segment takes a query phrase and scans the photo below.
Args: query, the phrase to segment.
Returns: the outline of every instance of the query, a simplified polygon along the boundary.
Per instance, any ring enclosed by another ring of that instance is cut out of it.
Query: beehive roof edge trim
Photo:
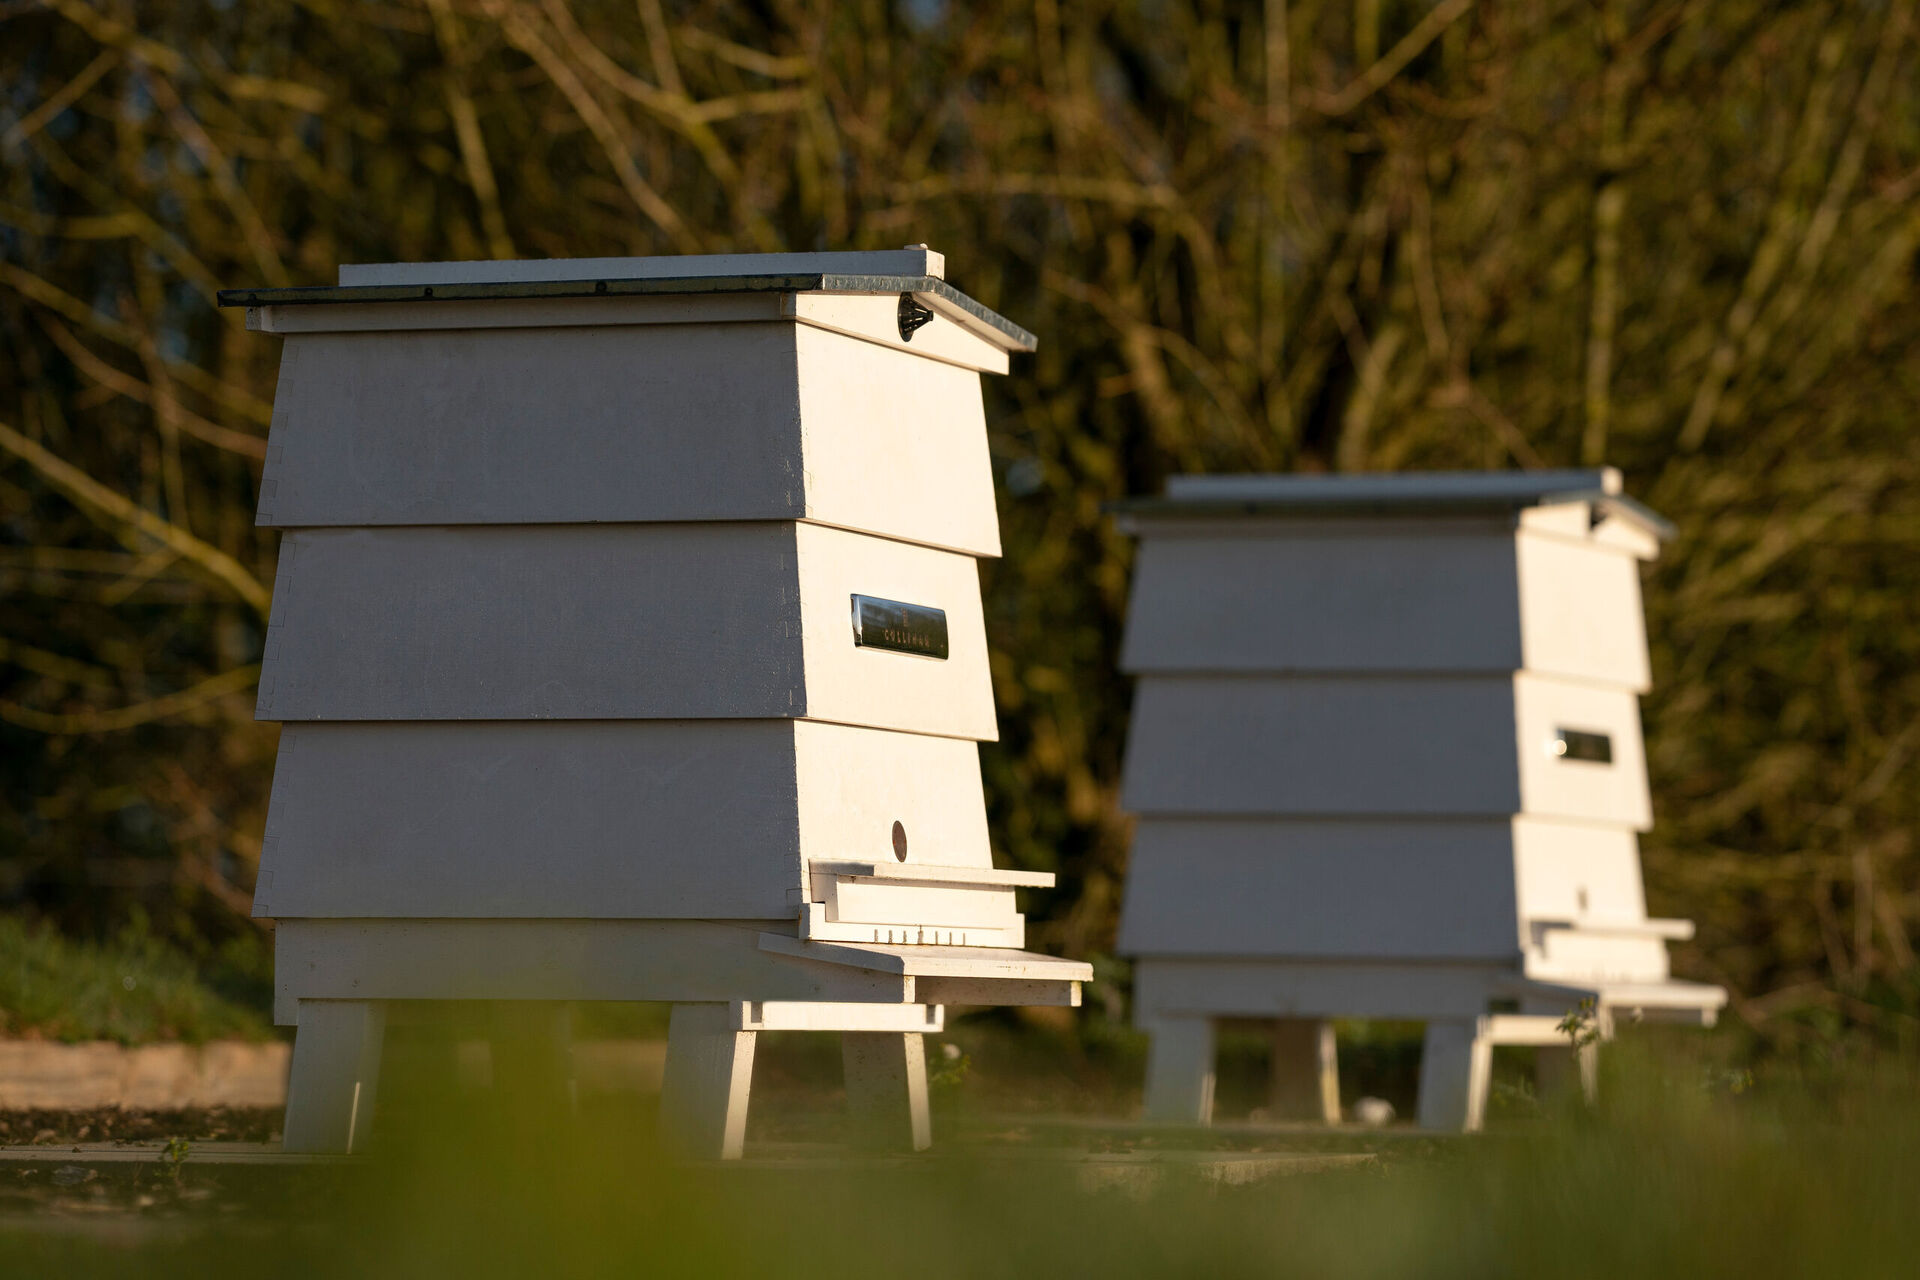
[[[1007,350],[1034,351],[1038,337],[937,277],[866,275],[813,272],[770,274],[411,285],[306,286],[220,290],[217,297],[218,306],[241,307],[327,304],[570,299],[575,298],[807,292],[880,294],[912,294],[924,304],[966,325]]]
[[[1196,498],[1146,497],[1117,500],[1104,504],[1103,510],[1120,518],[1124,530],[1140,519],[1189,518],[1375,516],[1391,517],[1501,515],[1527,508],[1569,502],[1588,502],[1599,512],[1642,527],[1661,541],[1672,541],[1677,535],[1676,525],[1643,504],[1625,495],[1595,490],[1576,490],[1523,496],[1494,494],[1424,495],[1415,498],[1353,497],[1337,494],[1275,498]]]

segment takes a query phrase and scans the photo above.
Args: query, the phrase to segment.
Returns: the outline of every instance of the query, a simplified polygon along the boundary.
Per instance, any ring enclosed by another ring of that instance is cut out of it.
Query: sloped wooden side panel
[[[805,700],[808,718],[979,740],[994,740],[998,736],[977,563],[971,556],[803,523],[795,532],[805,645]],[[939,659],[854,644],[850,603],[856,594],[940,609],[947,620],[948,657]]]
[[[1497,820],[1435,823],[1209,819],[1205,820],[1142,819],[1135,832],[1118,948],[1131,955],[1517,961],[1522,943],[1516,910],[1513,846],[1509,823]]]
[[[663,526],[605,525],[303,530],[284,538],[258,701],[260,718],[287,720],[560,719],[799,716],[807,713],[793,525],[761,523]]]
[[[816,521],[985,556],[999,556],[1000,544],[980,374],[902,350],[810,327],[801,327],[796,338],[804,448],[806,514]]]
[[[810,861],[870,860],[896,862],[893,824],[900,823],[908,863],[941,866],[992,866],[978,748],[968,740],[881,731],[807,721],[795,725],[801,852]]]
[[[1139,683],[1123,780],[1122,807],[1142,815],[1449,815],[1508,816],[1520,810],[1513,676],[1444,678],[1150,678]]]
[[[1637,837],[1627,828],[1519,817],[1513,823],[1520,906],[1523,920],[1587,920],[1618,923],[1645,920],[1646,911]]]
[[[1523,530],[1516,541],[1521,599],[1524,667],[1536,673],[1594,681],[1642,693],[1650,687],[1650,669],[1643,617],[1639,561],[1625,550]]]
[[[600,721],[290,725],[283,731],[254,910],[262,916],[371,918],[796,919],[805,884],[803,859],[891,850],[891,824],[901,822],[916,861],[969,864],[990,858],[976,747],[967,741],[793,721]]]
[[[1482,521],[1334,523],[1293,520],[1191,521],[1178,532],[1161,532],[1157,524],[1144,529],[1135,571],[1121,662],[1123,669],[1139,673],[1444,672],[1509,672],[1521,666],[1521,640],[1513,529],[1505,524]]]
[[[292,334],[285,341],[258,516],[261,525],[286,526],[772,519],[799,517],[805,508],[793,323],[772,320],[765,323],[667,324]]]
[[[282,733],[255,901],[256,914],[287,917],[784,918],[795,913],[787,892],[802,885],[793,725],[784,721],[693,722],[602,722],[289,725]]]
[[[1631,691],[1522,673],[1514,678],[1517,700],[1517,724],[1522,810],[1530,814],[1566,817],[1646,831],[1652,826],[1652,811],[1637,698]],[[1602,762],[1561,753],[1560,741],[1568,732],[1605,740],[1612,759]]]

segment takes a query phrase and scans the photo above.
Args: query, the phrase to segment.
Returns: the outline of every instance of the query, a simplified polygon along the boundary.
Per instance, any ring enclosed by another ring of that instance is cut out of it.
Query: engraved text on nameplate
[[[856,645],[945,660],[949,652],[946,616],[941,609],[855,594],[851,597],[853,637]]]

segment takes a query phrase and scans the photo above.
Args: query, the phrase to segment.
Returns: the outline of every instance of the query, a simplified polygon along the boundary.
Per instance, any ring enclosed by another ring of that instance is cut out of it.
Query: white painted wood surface
[[[1123,954],[1374,959],[1513,959],[1544,923],[1602,933],[1671,937],[1687,922],[1651,922],[1646,919],[1636,841],[1630,829],[1528,818],[1453,821],[1146,817],[1137,821],[1118,941]]]
[[[1010,368],[1009,351],[955,320],[937,313],[907,338],[900,337],[897,296],[889,295],[809,292],[783,295],[783,309],[800,323],[903,351],[928,359],[938,359],[980,372],[1006,374]]]
[[[798,922],[799,939],[816,942],[861,943],[926,947],[1018,950],[1025,945],[1024,918],[1017,915],[1003,926],[946,925],[929,922],[850,923],[830,920],[826,904],[808,903],[802,907]]]
[[[839,923],[881,923],[902,919],[923,920],[927,923],[992,928],[1007,927],[1019,917],[1012,889],[911,885],[890,881],[835,878],[830,884],[822,904],[828,920]]]
[[[732,1027],[730,1007],[722,1002],[675,1003],[670,1016],[668,1053],[660,1103],[661,1129],[668,1143],[682,1156],[699,1159],[738,1159],[742,1155],[749,1102],[756,1035]]]
[[[705,921],[515,920],[355,920],[285,919],[275,931],[275,1020],[292,1025],[300,1000],[575,1000],[723,1002],[737,999],[914,1002],[913,983],[902,974],[768,951],[761,927]]]
[[[944,1031],[944,1008],[926,1004],[896,1004],[872,1002],[769,1001],[740,1000],[730,1003],[732,1028],[743,1031],[814,1031],[930,1034]]]
[[[1624,825],[1643,832],[1651,828],[1653,818],[1637,698],[1630,692],[1520,672],[1514,680],[1522,813]],[[1613,759],[1608,765],[1556,754],[1556,738],[1563,729],[1603,734],[1610,740]]]
[[[1479,1034],[1479,1020],[1434,1019],[1427,1022],[1420,1068],[1417,1121],[1422,1129],[1437,1131],[1478,1131],[1482,1126],[1491,1077],[1492,1044]]]
[[[881,924],[903,922],[950,927],[996,929],[1013,927],[1020,917],[1012,890],[934,886],[907,886],[896,882],[835,879],[821,904],[826,922],[846,924]]]
[[[1615,932],[1597,932],[1574,928],[1542,929],[1537,947],[1528,954],[1526,970],[1530,977],[1605,982],[1658,983],[1666,979],[1670,972],[1665,941],[1657,936],[1637,936]]]
[[[990,557],[1001,553],[980,374],[897,349],[844,337],[813,327],[801,327],[794,332],[807,516],[816,521]]]
[[[795,717],[984,740],[998,736],[975,560],[968,556],[816,526],[781,522],[649,525],[485,526],[301,530],[284,537],[256,714],[274,720],[361,720],[670,719]],[[940,608],[947,618],[949,657],[939,660],[855,645],[848,601],[857,593]]]
[[[1092,981],[1092,967],[1085,962],[1022,951],[986,948],[804,941],[781,933],[764,932],[759,935],[759,945],[769,952],[879,973],[918,977],[1065,982]]]
[[[1515,905],[1514,860],[1510,820],[1494,819],[1438,823],[1249,819],[1176,819],[1145,817],[1136,823],[1119,935],[1121,953],[1146,956],[1244,956],[1515,961],[1523,939]]]
[[[990,866],[969,865],[965,866],[932,865],[905,861],[878,862],[819,859],[809,863],[815,900],[823,901],[828,884],[836,878],[870,879],[901,883],[1022,888],[1051,888],[1057,883],[1054,873],[1011,870]]]
[[[275,917],[795,919],[808,859],[866,854],[892,858],[892,827],[901,823],[913,862],[987,865],[991,858],[976,747],[965,741],[807,721],[352,722],[291,725],[283,729],[255,899],[256,914]]]
[[[1646,908],[1637,840],[1631,829],[1518,816],[1512,824],[1518,902],[1522,919],[1579,919],[1599,921],[1634,921],[1646,919]]]
[[[1532,672],[1620,686],[1642,694],[1652,686],[1640,587],[1640,564],[1632,555],[1585,539],[1564,538],[1523,530],[1513,540],[1521,616],[1518,630],[1522,651],[1520,666]]]
[[[320,333],[287,337],[257,520],[266,526],[777,520],[800,518],[978,555],[1000,553],[979,374],[944,361],[772,316],[767,321]],[[282,309],[340,317],[351,304]],[[441,304],[383,304],[378,314],[403,313]]]
[[[1276,1119],[1309,1120],[1320,1124],[1337,1125],[1342,1119],[1338,1073],[1337,1041],[1333,1022],[1323,1019],[1275,1019],[1271,1027],[1269,1110]]]
[[[1135,814],[1302,815],[1510,815],[1522,807],[1515,761],[1514,687],[1511,675],[1448,679],[1268,678],[1161,677],[1142,681],[1137,689],[1123,776],[1122,806]]]
[[[1146,1119],[1168,1123],[1203,1125],[1211,1123],[1216,1083],[1214,1025],[1206,1016],[1158,1016],[1149,1021],[1136,1018],[1136,1024],[1151,1035],[1143,1100],[1143,1112]]]
[[[1424,677],[1159,677],[1141,682],[1137,692],[1123,779],[1122,807],[1139,814],[1488,817],[1520,813],[1604,822],[1645,829],[1652,821],[1636,700],[1630,692],[1518,673],[1510,676]],[[1552,755],[1554,736],[1561,728],[1608,733],[1615,758],[1610,766]]]
[[[1494,520],[1348,521],[1329,529],[1325,522],[1292,520],[1189,520],[1174,533],[1159,519],[1142,523],[1120,666],[1137,674],[1462,671],[1510,672],[1522,664],[1514,538],[1509,524]]]
[[[1502,990],[1500,983],[1520,980],[1512,964],[1350,962],[1144,957],[1135,960],[1135,1021],[1143,1027],[1153,1018],[1193,1015],[1254,1018],[1301,1017],[1343,1017],[1412,1020],[1446,1016],[1475,1017],[1485,1013],[1491,993]]]
[[[351,1154],[362,1148],[368,1136],[375,1107],[385,1029],[385,1008],[369,999],[300,999],[297,1006],[297,1029],[289,1076],[288,1103],[283,1124],[283,1149],[289,1152]]]

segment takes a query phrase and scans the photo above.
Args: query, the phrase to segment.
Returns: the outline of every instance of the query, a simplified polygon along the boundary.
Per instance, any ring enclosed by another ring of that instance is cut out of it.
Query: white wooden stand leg
[[[842,1039],[844,1073],[851,1130],[855,1144],[868,1149],[921,1151],[931,1144],[923,1034],[915,1033],[843,1032]]]
[[[1336,1042],[1332,1022],[1312,1019],[1279,1019],[1273,1024],[1269,1108],[1276,1117],[1339,1124],[1340,1114]]]
[[[701,1159],[738,1159],[742,1154],[749,1099],[756,1033],[733,1030],[730,1005],[717,1003],[674,1004],[670,1017],[668,1049],[661,1098],[661,1127],[664,1138],[682,1154]]]
[[[1492,1044],[1480,1034],[1479,1020],[1429,1021],[1426,1029],[1419,1084],[1419,1122],[1422,1128],[1433,1130],[1477,1131],[1482,1125],[1490,1083]]]
[[[1215,1039],[1212,1021],[1199,1017],[1160,1018],[1144,1024],[1151,1036],[1146,1078],[1144,1112],[1149,1120],[1204,1125],[1211,1123],[1215,1082]]]
[[[1598,1101],[1598,1064],[1599,1042],[1594,1040],[1576,1051],[1579,1079],[1583,1098],[1587,1105],[1592,1106]]]
[[[303,1000],[298,1003],[296,1035],[288,1084],[288,1099],[283,1128],[283,1149],[292,1153],[351,1153],[365,1146],[375,1101],[385,1023],[385,1007],[378,1002]]]

